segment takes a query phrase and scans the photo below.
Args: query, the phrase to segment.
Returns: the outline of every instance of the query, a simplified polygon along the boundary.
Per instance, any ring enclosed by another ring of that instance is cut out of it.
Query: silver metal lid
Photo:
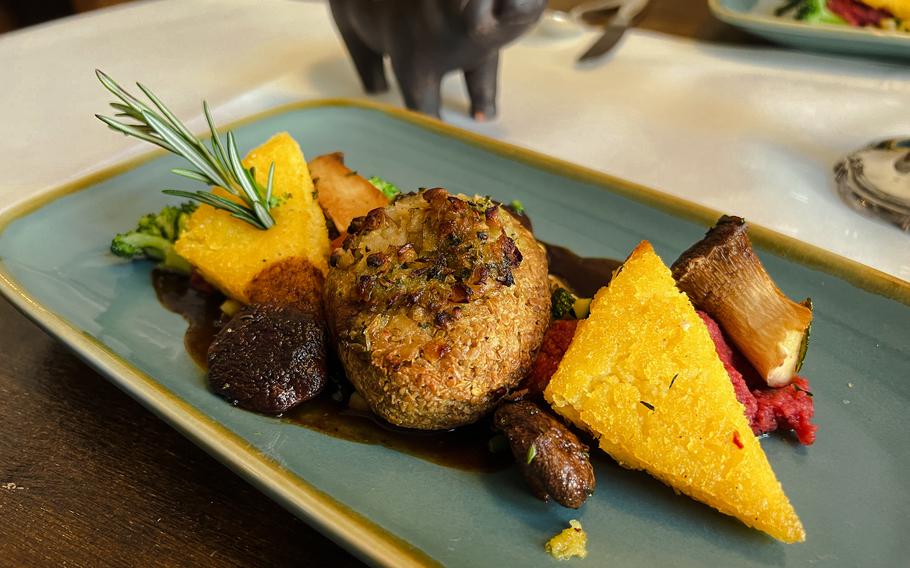
[[[867,146],[845,157],[833,166],[840,196],[855,209],[869,213],[890,221],[905,231],[910,230],[910,138],[884,140]]]

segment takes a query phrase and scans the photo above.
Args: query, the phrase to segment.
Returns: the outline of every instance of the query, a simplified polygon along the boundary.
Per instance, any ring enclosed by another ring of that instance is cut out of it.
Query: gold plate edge
[[[362,559],[371,561],[380,566],[440,566],[440,564],[418,548],[384,529],[289,471],[229,429],[175,395],[161,384],[96,339],[46,308],[28,294],[9,273],[4,263],[0,260],[0,290],[19,311],[34,321],[47,332],[77,351],[93,367],[176,429],[215,456],[225,465],[280,502],[290,504],[307,520],[351,550],[359,553]]]
[[[259,112],[230,123],[223,130],[231,129],[290,111],[319,107],[344,106],[374,110],[484,149],[496,154],[569,178],[601,186],[604,190],[612,192],[686,219],[703,223],[708,228],[722,214],[717,210],[605,173],[506,142],[495,140],[412,111],[372,101],[343,98],[327,98],[292,102]],[[910,283],[848,258],[761,226],[750,223],[750,236],[756,243],[777,255],[841,278],[860,288],[910,305]],[[0,212],[0,235],[11,221],[44,205],[48,202],[129,170],[166,153],[162,150],[155,150],[44,192],[32,198],[14,205]]]
[[[432,131],[458,139],[496,154],[572,179],[596,185],[607,191],[623,196],[679,217],[704,224],[706,230],[723,214],[719,211],[649,187],[519,146],[489,138],[421,114],[376,102],[345,99],[325,99],[326,106],[351,106],[375,110],[418,125]],[[749,223],[749,235],[753,242],[776,255],[835,276],[867,291],[910,305],[910,283],[861,263],[762,226]],[[274,109],[278,113],[294,110],[298,102]]]

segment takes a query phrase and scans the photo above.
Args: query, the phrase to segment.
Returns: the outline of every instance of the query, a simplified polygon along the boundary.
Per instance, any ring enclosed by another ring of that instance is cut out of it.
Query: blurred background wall
[[[113,5],[125,3],[132,0],[0,0],[0,33],[40,23],[65,16]]]

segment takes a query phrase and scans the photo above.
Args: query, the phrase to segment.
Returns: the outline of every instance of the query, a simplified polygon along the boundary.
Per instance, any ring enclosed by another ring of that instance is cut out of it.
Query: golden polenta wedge
[[[267,230],[258,229],[222,210],[217,210],[207,205],[201,205],[190,217],[187,229],[176,243],[176,251],[196,268],[204,278],[230,297],[245,303],[250,301],[248,287],[260,272],[281,261],[294,258],[301,259],[316,269],[321,276],[325,276],[329,251],[328,235],[323,214],[314,196],[314,188],[305,159],[298,145],[288,133],[279,133],[257,148],[251,151],[243,161],[244,167],[254,167],[256,180],[265,187],[270,166],[274,161],[273,195],[283,199],[283,203],[271,210],[276,225]],[[223,196],[229,196],[226,191],[216,187],[215,192]]]
[[[568,350],[545,392],[545,397],[557,412],[598,437],[599,445],[625,467],[644,470],[674,488],[784,542],[804,541],[805,533],[801,523],[778,482],[759,443],[753,434],[706,328],[684,293],[677,289],[670,272],[646,240],[635,249],[608,286],[598,291],[591,305],[590,316],[578,328]]]

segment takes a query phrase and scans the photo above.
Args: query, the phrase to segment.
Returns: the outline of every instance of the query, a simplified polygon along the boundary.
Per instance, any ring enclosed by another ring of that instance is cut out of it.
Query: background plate
[[[598,491],[579,512],[534,500],[515,471],[481,475],[448,469],[381,447],[352,443],[232,407],[207,391],[203,374],[183,351],[184,320],[158,306],[150,281],[148,264],[117,261],[106,250],[112,234],[130,228],[137,217],[170,201],[158,188],[183,186],[168,170],[180,164],[175,157],[155,157],[131,169],[104,174],[29,212],[10,214],[0,239],[4,292],[21,308],[123,388],[263,490],[365,558],[388,565],[436,561],[453,566],[550,566],[542,544],[572,518],[580,518],[589,534],[589,561],[614,565],[732,566],[799,565],[821,561],[831,566],[895,566],[904,562],[908,551],[910,455],[902,421],[910,400],[910,306],[857,288],[841,278],[786,258],[793,255],[843,271],[847,277],[905,299],[909,286],[757,229],[754,234],[783,257],[760,248],[766,267],[787,294],[799,298],[811,295],[817,307],[811,349],[803,372],[814,382],[819,441],[807,449],[775,436],[761,442],[806,528],[808,542],[785,546],[673,491],[643,473],[622,470],[606,457],[597,457]],[[667,199],[662,209],[654,207],[655,193],[496,143],[399,111],[340,102],[309,104],[257,118],[236,129],[239,145],[247,150],[281,129],[291,132],[309,156],[342,149],[351,167],[366,175],[380,175],[404,188],[442,185],[455,192],[488,194],[500,200],[522,199],[542,240],[566,245],[583,255],[623,258],[641,239],[649,239],[667,263],[702,235],[709,213],[693,207],[684,219],[682,202]]]
[[[872,29],[835,25],[811,25],[786,17],[776,17],[773,10],[784,4],[784,0],[708,0],[711,11],[720,20],[778,43],[808,50],[900,59],[910,59],[910,33],[881,31]]]

